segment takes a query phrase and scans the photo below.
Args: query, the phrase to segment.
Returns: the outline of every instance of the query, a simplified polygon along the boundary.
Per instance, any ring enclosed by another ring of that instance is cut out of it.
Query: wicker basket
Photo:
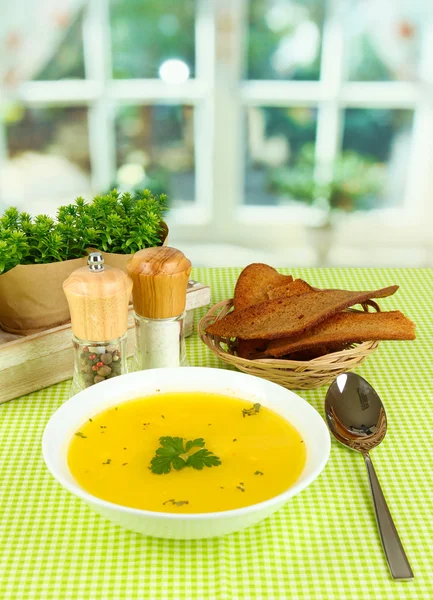
[[[213,306],[201,320],[198,327],[199,334],[202,340],[216,356],[225,362],[234,366],[243,372],[269,380],[289,389],[313,389],[329,383],[335,379],[339,374],[352,370],[362,363],[367,357],[377,349],[379,342],[373,341],[360,343],[343,350],[335,352],[307,361],[300,361],[272,358],[251,360],[242,358],[236,355],[236,340],[207,334],[205,330],[211,323],[226,316],[231,310],[233,305],[233,299],[220,302]],[[371,300],[361,305],[364,311],[368,311],[370,307],[379,312],[379,306]]]

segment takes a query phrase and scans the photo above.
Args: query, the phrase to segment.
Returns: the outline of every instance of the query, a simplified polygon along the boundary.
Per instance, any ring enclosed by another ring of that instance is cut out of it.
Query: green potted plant
[[[383,166],[352,151],[345,151],[338,157],[333,166],[333,175],[331,180],[325,183],[317,181],[314,175],[314,148],[312,144],[305,144],[301,151],[297,160],[293,166],[280,167],[272,170],[269,175],[269,188],[275,193],[287,198],[306,203],[320,210],[322,214],[321,222],[317,225],[307,228],[308,234],[316,250],[319,265],[325,263],[334,238],[335,222],[337,215],[358,210],[368,210],[374,206],[375,196],[382,186],[384,178],[384,170]]]
[[[352,212],[356,210],[367,210],[373,206],[373,199],[383,184],[384,174],[384,169],[382,165],[353,151],[344,151],[334,162],[332,179],[326,183],[319,183],[314,176],[314,146],[306,143],[302,148],[296,161],[292,166],[286,166],[273,169],[269,172],[268,187],[275,193],[320,208],[323,213],[323,222],[327,224],[331,222],[336,214],[343,212]]]
[[[108,265],[124,268],[131,254],[140,249],[165,243],[169,231],[163,220],[167,199],[165,195],[155,196],[147,190],[137,192],[133,195],[128,193],[120,194],[114,190],[108,194],[96,197],[87,204],[83,198],[77,198],[74,203],[59,208],[56,220],[42,214],[33,218],[27,213],[21,213],[13,207],[6,210],[0,220],[0,327],[6,331],[26,335],[65,323],[69,320],[69,311],[62,287],[63,282],[73,270],[84,264],[88,249],[93,248],[103,251]]]
[[[165,194],[156,195],[147,190],[137,190],[132,194],[128,192],[121,194],[114,190],[105,195],[95,197],[91,204],[86,204],[82,198],[78,198],[74,203],[60,208],[57,216],[58,222],[65,225],[70,223],[79,231],[81,238],[86,240],[86,249],[97,249],[103,253],[106,264],[126,270],[126,263],[132,254],[141,249],[166,244],[168,233],[168,227],[162,219],[167,209],[167,198]]]

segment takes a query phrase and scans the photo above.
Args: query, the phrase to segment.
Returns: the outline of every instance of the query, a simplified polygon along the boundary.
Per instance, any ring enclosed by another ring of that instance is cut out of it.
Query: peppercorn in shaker
[[[184,326],[187,284],[192,265],[180,250],[168,247],[155,247],[138,251],[126,264],[127,271],[133,282],[133,298],[136,334],[135,368],[139,370],[152,368],[185,366],[187,364],[184,337]]]
[[[119,269],[106,266],[100,252],[92,252],[88,258],[88,267],[82,267],[74,271],[64,283],[63,288],[67,298],[70,310],[74,353],[74,372],[71,395],[97,383],[127,372],[126,355],[128,306],[132,288],[132,282],[126,274]]]

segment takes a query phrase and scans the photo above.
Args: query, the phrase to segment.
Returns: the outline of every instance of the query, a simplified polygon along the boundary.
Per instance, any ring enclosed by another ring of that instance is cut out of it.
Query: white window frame
[[[398,235],[409,244],[433,245],[433,23],[425,28],[419,82],[344,82],[343,59],[346,45],[341,14],[344,0],[329,1],[323,31],[321,81],[243,81],[247,7],[248,0],[197,0],[196,29],[196,78],[179,85],[169,85],[157,79],[112,80],[109,0],[89,0],[84,21],[83,36],[86,79],[79,81],[26,82],[18,89],[18,99],[26,106],[60,106],[83,105],[89,107],[89,147],[93,188],[95,192],[108,186],[115,171],[115,107],[120,104],[181,104],[194,106],[195,146],[195,202],[189,207],[172,208],[168,220],[175,230],[177,240],[225,242],[258,247],[286,247],[303,245],[302,225],[314,224],[317,215],[308,207],[291,208],[276,206],[248,206],[244,204],[244,110],[250,106],[313,106],[318,108],[316,147],[317,176],[326,178],[341,147],[343,109],[349,107],[410,109],[414,111],[412,149],[403,207],[355,213],[346,219],[342,239],[363,246],[367,227],[370,243],[394,245]],[[4,129],[0,128],[0,161],[6,152]]]
[[[347,50],[347,39],[344,34],[343,20],[344,0],[332,0],[328,5],[323,31],[322,44],[321,77],[320,81],[244,81],[241,85],[241,99],[243,106],[287,107],[313,106],[318,108],[317,126],[315,150],[318,175],[325,178],[330,176],[332,164],[341,149],[343,114],[344,108],[367,108],[408,109],[414,111],[410,158],[406,187],[402,206],[354,213],[343,220],[345,233],[340,237],[351,245],[363,245],[367,240],[376,245],[394,245],[404,243],[433,247],[433,23],[426,24],[423,34],[419,82],[345,82],[343,58]],[[294,235],[299,242],[299,224],[312,225],[318,216],[309,208],[301,206],[297,209],[278,206],[267,207],[247,206],[242,203],[237,206],[237,223],[248,229],[256,225],[256,231],[266,233],[264,225],[273,229],[271,236],[281,245],[283,236]],[[233,10],[240,5],[235,1],[231,6]],[[241,39],[240,31],[236,39]],[[240,176],[245,177],[245,169]]]
[[[108,187],[116,170],[115,108],[123,104],[138,105],[170,104],[177,105],[188,105],[194,107],[194,124],[196,132],[204,131],[204,135],[197,134],[195,141],[195,200],[191,207],[173,208],[171,217],[181,224],[195,225],[211,221],[212,192],[211,188],[213,148],[208,139],[212,137],[209,124],[212,118],[212,100],[214,52],[213,0],[197,1],[196,38],[196,78],[179,85],[169,85],[158,79],[113,79],[111,59],[111,37],[109,13],[109,0],[89,0],[85,12],[83,27],[83,40],[85,80],[29,81],[22,84],[17,91],[17,100],[27,107],[41,107],[88,106],[88,126],[92,189],[95,193]],[[8,156],[4,125],[0,130],[0,158]]]

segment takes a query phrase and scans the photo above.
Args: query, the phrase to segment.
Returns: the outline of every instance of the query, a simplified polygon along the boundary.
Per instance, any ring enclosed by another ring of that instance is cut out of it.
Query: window
[[[88,125],[88,111],[86,107],[54,107],[50,106],[40,107],[25,107],[21,105],[13,105],[6,113],[5,125],[10,160],[7,168],[3,170],[4,177],[2,181],[7,193],[7,204],[22,206],[36,213],[52,212],[57,206],[71,201],[71,192],[75,195],[85,195],[89,192],[90,166]]]
[[[192,77],[195,73],[195,0],[160,0],[156,2],[152,0],[110,0],[110,20],[113,72],[113,78],[120,79],[158,78],[160,66],[166,61],[175,58],[186,64]]]
[[[3,128],[0,137],[0,203],[23,205],[35,212],[40,206],[57,205],[79,194],[89,195],[115,186],[121,189],[144,185],[169,194],[172,220],[179,238],[276,247],[302,243],[299,226],[320,222],[324,194],[331,205],[352,214],[345,231],[350,243],[364,244],[366,222],[377,243],[395,243],[395,226],[408,239],[427,244],[433,224],[433,164],[433,110],[431,100],[433,77],[433,10],[418,3],[357,0],[137,0],[88,0],[70,21],[41,68],[14,91],[3,115]]]
[[[363,195],[360,191],[358,207],[366,209],[394,206],[403,206],[410,154],[413,119],[413,111],[407,110],[395,110],[360,108],[348,108],[344,111],[342,149],[343,154],[353,153],[353,178],[348,168],[345,174],[348,182],[353,181],[353,186],[361,188],[365,186],[372,191]],[[365,157],[370,162],[372,168],[363,169],[357,166],[357,162]],[[349,197],[346,201],[351,202]]]
[[[248,130],[245,187],[245,203],[252,205],[285,205],[299,200],[302,186],[311,187],[311,182],[314,174],[312,168],[297,176],[293,167],[300,161],[305,153],[309,152],[314,162],[314,156],[317,122],[317,108],[302,106],[284,108],[280,107],[251,107],[247,108]]]
[[[329,2],[325,12],[324,3],[311,0],[253,0],[249,3],[248,80],[244,87],[244,100],[248,107],[248,149],[245,171],[245,204],[286,205],[294,200],[312,205],[318,188],[312,185],[312,179],[332,182],[331,205],[348,211],[392,207],[408,207],[411,202],[407,194],[414,116],[416,108],[422,52],[421,47],[425,28],[416,9],[404,14],[395,4],[382,0],[373,4],[365,0],[349,2]],[[259,52],[254,40],[260,40],[265,52]],[[398,87],[393,84],[398,81],[408,82]]]
[[[172,190],[176,190],[173,200],[175,206],[187,205],[194,201],[195,193],[194,187],[195,173],[194,142],[194,111],[192,106],[182,105],[144,105],[138,106],[122,105],[117,110],[116,121],[117,182],[112,182],[125,187],[138,187],[151,186],[154,193],[164,193],[172,195]]]
[[[206,166],[202,165],[208,152],[195,143],[195,131],[206,116],[204,92],[196,86],[196,8],[194,0],[158,0],[88,0],[67,24],[67,30],[60,40],[53,33],[50,37],[51,53],[44,47],[42,52],[49,56],[40,69],[34,70],[30,81],[23,81],[18,89],[13,89],[3,117],[3,150],[0,183],[0,205],[16,204],[34,212],[55,212],[57,206],[79,195],[89,196],[116,186],[120,189],[149,186],[155,193],[168,193],[171,207],[192,206],[196,198],[196,189],[206,177]],[[201,165],[200,174],[196,178],[196,167]],[[65,26],[63,14],[60,29]],[[200,198],[205,196],[200,187]]]
[[[304,0],[293,2],[289,0],[251,0],[249,4],[248,23],[247,78],[257,80],[320,80],[321,46],[325,13],[325,2],[318,0]]]

